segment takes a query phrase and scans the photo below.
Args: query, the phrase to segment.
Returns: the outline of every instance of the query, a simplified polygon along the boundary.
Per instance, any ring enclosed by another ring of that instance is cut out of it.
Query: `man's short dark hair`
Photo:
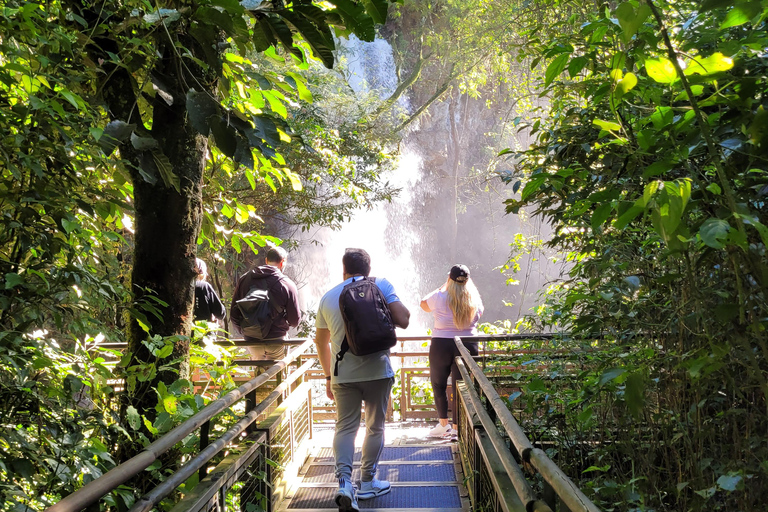
[[[356,275],[360,274],[367,277],[370,273],[371,267],[370,262],[371,260],[369,255],[365,250],[357,248],[349,248],[345,250],[342,260],[345,272],[350,275]]]
[[[266,261],[273,263],[279,263],[285,261],[287,258],[287,251],[281,247],[275,246],[269,249],[266,254]]]

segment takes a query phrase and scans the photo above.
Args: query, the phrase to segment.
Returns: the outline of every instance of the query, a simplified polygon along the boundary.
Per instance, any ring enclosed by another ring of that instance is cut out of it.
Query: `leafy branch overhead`
[[[101,35],[112,39],[120,51],[112,54],[116,60],[113,64],[132,70],[138,114],[131,108],[130,119],[115,119],[106,126],[98,142],[107,155],[121,145],[130,142],[138,155],[138,171],[141,178],[152,184],[160,180],[165,186],[179,188],[179,178],[173,173],[173,166],[162,156],[161,139],[152,144],[152,110],[184,104],[190,123],[199,134],[212,137],[212,141],[222,153],[252,171],[259,162],[253,153],[285,165],[278,152],[281,144],[297,140],[288,122],[288,109],[298,101],[311,101],[311,94],[303,78],[297,73],[264,74],[246,57],[251,52],[262,52],[271,60],[287,63],[278,50],[283,49],[295,65],[305,69],[309,64],[309,54],[329,69],[334,65],[335,37],[355,34],[363,41],[372,41],[375,36],[374,25],[385,21],[389,3],[385,0],[370,0],[359,3],[352,0],[336,0],[331,10],[327,2],[297,1],[286,8],[279,2],[257,1],[215,0],[209,3],[149,11],[138,7],[120,24]],[[178,58],[177,69],[166,70],[160,61],[151,63],[149,43],[155,37],[157,50],[172,51]],[[140,50],[142,55],[139,67],[117,56]],[[131,41],[143,40],[143,47],[133,48]],[[149,69],[149,78],[141,77]]]

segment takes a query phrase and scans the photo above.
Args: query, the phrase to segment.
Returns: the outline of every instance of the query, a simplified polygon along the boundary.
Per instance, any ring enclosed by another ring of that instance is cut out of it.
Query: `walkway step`
[[[412,486],[394,487],[390,493],[369,500],[359,501],[360,510],[381,508],[390,509],[394,508],[413,509],[460,509],[462,505],[460,494],[457,486],[447,486],[433,487],[421,486]],[[329,509],[336,508],[334,502],[336,487],[319,487],[313,488],[303,487],[298,490],[290,504],[289,509],[317,509],[322,508]]]
[[[460,483],[453,451],[451,445],[407,445],[385,446],[379,462],[377,477],[391,482],[393,491],[383,496],[359,501],[359,508],[368,512],[402,512],[416,509],[422,512],[466,512],[466,492]],[[292,512],[307,512],[311,511],[329,512],[339,510],[334,501],[338,483],[335,477],[335,468],[332,448],[318,448],[313,459],[305,465],[300,475],[303,479],[289,498],[286,509]],[[361,450],[358,446],[354,455],[353,479],[359,487]]]

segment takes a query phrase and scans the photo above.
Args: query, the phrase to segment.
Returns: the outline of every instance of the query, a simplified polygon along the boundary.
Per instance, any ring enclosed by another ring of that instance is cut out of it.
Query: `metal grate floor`
[[[464,512],[468,510],[465,490],[460,482],[461,478],[457,471],[451,446],[441,445],[397,445],[384,447],[378,468],[377,477],[391,482],[392,490],[388,494],[368,500],[359,500],[360,510],[402,512],[406,510]],[[332,448],[320,448],[313,459],[306,465],[300,475],[302,479],[284,506],[290,512],[322,511],[327,512],[338,510],[335,500],[337,485]],[[355,451],[353,479],[358,487],[360,475],[360,448]]]

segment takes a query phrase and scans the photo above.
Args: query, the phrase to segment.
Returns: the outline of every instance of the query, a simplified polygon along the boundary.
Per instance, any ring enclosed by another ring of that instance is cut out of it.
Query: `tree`
[[[601,485],[610,481],[633,493],[633,506],[670,510],[753,509],[764,503],[768,490],[760,461],[766,459],[765,444],[754,436],[768,426],[767,356],[765,341],[768,222],[763,205],[768,176],[766,119],[767,61],[765,57],[767,9],[757,2],[673,2],[647,0],[623,2],[595,11],[591,5],[568,2],[538,2],[552,9],[573,8],[572,16],[553,25],[541,23],[533,13],[523,27],[529,37],[517,50],[539,70],[548,103],[531,127],[537,139],[528,150],[515,153],[515,172],[506,177],[521,195],[506,202],[511,213],[527,205],[552,222],[557,234],[548,244],[568,253],[574,267],[547,307],[546,326],[568,330],[573,337],[605,337],[598,345],[606,355],[602,375],[585,377],[578,394],[567,406],[579,412],[572,424],[597,428],[591,409],[607,383],[614,383],[611,427],[603,430],[606,449],[593,452],[592,465],[609,464],[613,471],[594,478],[593,489],[606,506],[626,505],[627,497]],[[632,482],[617,476],[632,462]]]
[[[241,56],[250,48],[282,61],[275,48],[281,44],[292,60],[305,62],[305,50],[294,44],[294,32],[301,33],[314,55],[329,67],[333,64],[334,41],[330,25],[344,26],[368,39],[373,38],[373,19],[361,4],[339,0],[340,7],[328,11],[305,0],[286,6],[281,2],[260,2],[245,6],[233,1],[202,3],[178,2],[154,10],[142,4],[64,3],[59,15],[69,28],[78,24],[78,37],[84,51],[81,61],[92,68],[87,76],[94,89],[71,91],[99,101],[110,121],[97,138],[107,154],[117,149],[121,167],[133,186],[135,229],[131,282],[136,301],[149,307],[150,314],[135,317],[129,324],[129,348],[136,364],[151,357],[143,342],[148,333],[173,340],[169,360],[185,361],[191,318],[193,266],[202,214],[202,180],[210,139],[223,154],[248,168],[258,169],[263,177],[278,171],[295,180],[289,169],[277,170],[270,162],[284,163],[278,146],[292,140],[292,132],[284,119],[286,95],[275,90],[259,90],[259,75]],[[131,390],[137,408],[151,414],[154,398],[151,388],[158,380],[168,384],[178,377],[171,368]],[[386,15],[386,1],[368,2],[370,13],[379,21]],[[301,85],[293,80],[293,96],[301,93]]]

